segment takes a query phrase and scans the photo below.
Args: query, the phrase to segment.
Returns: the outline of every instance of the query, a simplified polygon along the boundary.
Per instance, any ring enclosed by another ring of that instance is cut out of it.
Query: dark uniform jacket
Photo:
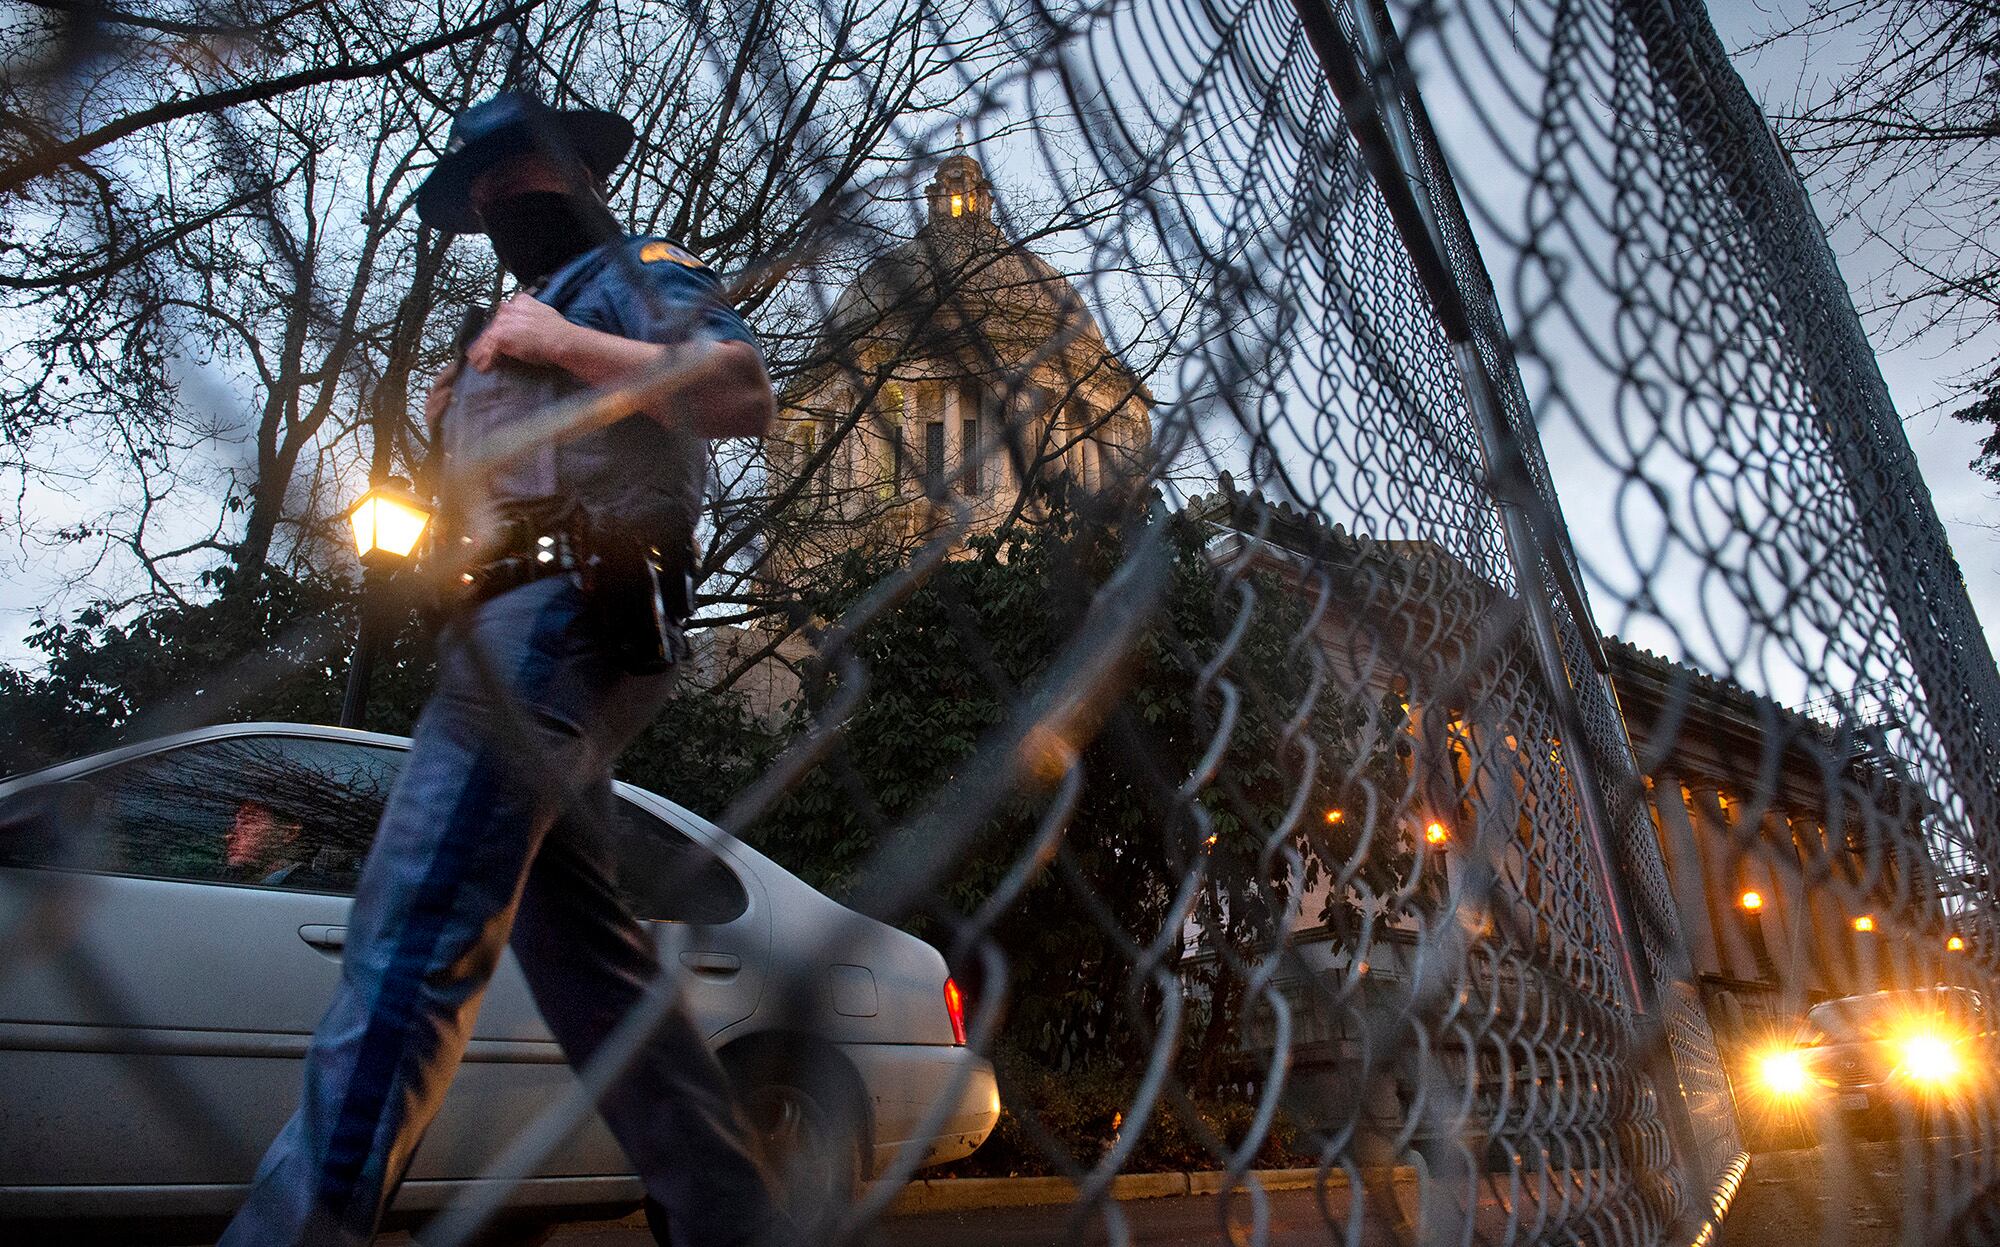
[[[643,536],[667,555],[692,559],[706,471],[706,440],[680,425],[636,415],[589,434],[538,447],[490,480],[487,501],[496,504],[554,501],[579,503],[595,523],[612,523]],[[762,349],[751,329],[724,299],[719,279],[695,257],[671,241],[640,236],[598,247],[557,270],[536,296],[573,322],[629,339],[664,344],[701,340],[735,340]],[[477,453],[489,433],[590,388],[567,373],[503,358],[488,373],[467,369],[457,378],[438,433],[447,473],[455,461]],[[477,517],[449,514],[454,502],[446,498],[446,526],[462,534],[478,531]]]

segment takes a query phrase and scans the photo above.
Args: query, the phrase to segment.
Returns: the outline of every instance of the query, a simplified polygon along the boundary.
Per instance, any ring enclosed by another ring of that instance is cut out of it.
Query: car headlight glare
[[[1956,1081],[1963,1075],[1963,1063],[1954,1045],[1945,1037],[1932,1033],[1918,1033],[1906,1037],[1901,1044],[1900,1071],[1915,1082],[1942,1086]]]
[[[1800,1096],[1806,1092],[1811,1082],[1802,1054],[1794,1050],[1787,1049],[1768,1052],[1760,1061],[1760,1074],[1764,1088],[1773,1095],[1787,1098]]]

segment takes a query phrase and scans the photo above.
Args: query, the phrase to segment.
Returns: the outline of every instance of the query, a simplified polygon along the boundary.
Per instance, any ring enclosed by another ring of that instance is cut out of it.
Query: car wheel
[[[760,1159],[776,1184],[779,1209],[803,1232],[827,1227],[849,1207],[860,1184],[864,1124],[863,1104],[852,1082],[826,1060],[768,1051],[732,1064],[731,1074]]]

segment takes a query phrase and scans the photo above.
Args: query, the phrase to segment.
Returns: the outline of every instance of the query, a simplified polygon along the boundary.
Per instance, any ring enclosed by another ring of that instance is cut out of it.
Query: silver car
[[[403,738],[287,723],[205,728],[0,782],[0,1221],[220,1218],[239,1201],[261,1151],[295,1106],[306,1043],[335,985],[351,891],[384,799],[409,746]],[[684,968],[684,1000],[737,1080],[766,1147],[794,1186],[836,1199],[908,1144],[931,1165],[969,1154],[996,1124],[1000,1105],[991,1066],[964,1046],[962,1003],[939,953],[921,940],[850,912],[699,817],[652,793],[618,784],[621,887],[657,932],[664,960]],[[509,955],[485,999],[462,1068],[394,1206],[402,1215],[437,1208],[467,1190],[526,1125],[575,1083]],[[529,1218],[636,1207],[641,1190],[606,1128],[593,1118],[511,1196],[512,1216]],[[929,1109],[948,1098],[942,1122],[913,1144]]]

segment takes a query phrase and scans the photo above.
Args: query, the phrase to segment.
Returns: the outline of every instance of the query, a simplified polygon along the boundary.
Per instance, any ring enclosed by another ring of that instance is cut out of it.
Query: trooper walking
[[[512,946],[540,1011],[572,1064],[586,1062],[657,975],[653,946],[616,891],[610,831],[612,760],[663,705],[683,644],[708,438],[765,436],[775,405],[758,342],[702,263],[671,240],[626,236],[603,201],[605,182],[636,138],[630,122],[606,111],[556,109],[511,92],[475,105],[453,121],[446,151],[417,194],[418,216],[434,229],[488,235],[501,264],[519,284],[434,386],[426,407],[449,480],[462,480],[501,435],[566,398],[643,383],[644,410],[494,461],[472,489],[446,493],[434,546],[461,590],[439,641],[437,681],[360,877],[337,993],[311,1041],[300,1107],[267,1151],[225,1247],[368,1243],[444,1097],[502,949]],[[656,1238],[675,1247],[721,1247],[769,1241],[777,1213],[725,1074],[691,1021],[677,1011],[601,1100],[600,1111],[643,1182]]]

